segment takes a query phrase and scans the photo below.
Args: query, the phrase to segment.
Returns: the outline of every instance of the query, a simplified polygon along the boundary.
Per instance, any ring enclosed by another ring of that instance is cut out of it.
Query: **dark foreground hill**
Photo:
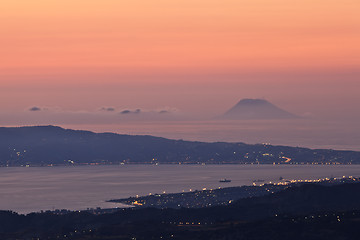
[[[260,197],[239,200],[232,205],[198,209],[155,209],[151,208],[143,209],[126,209],[110,214],[94,215],[87,212],[73,212],[61,215],[50,213],[35,213],[25,216],[9,212],[0,212],[0,233],[1,239],[150,239],[275,239],[357,239],[360,233],[360,183],[331,186],[307,185],[290,188],[284,191]]]
[[[360,163],[360,152],[327,150],[314,150],[305,148],[267,145],[260,144],[252,145],[241,143],[229,143],[219,142],[211,143],[174,140],[150,136],[135,136],[110,133],[98,133],[66,129],[54,126],[38,126],[34,127],[0,128],[0,166],[40,165],[59,164],[73,164],[96,163],[102,164],[117,163],[239,163],[285,163],[289,164],[304,163],[340,163],[345,164]]]

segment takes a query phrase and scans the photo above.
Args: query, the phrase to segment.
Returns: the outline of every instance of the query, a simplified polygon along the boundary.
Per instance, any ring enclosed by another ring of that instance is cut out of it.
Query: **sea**
[[[277,120],[233,120],[222,121],[218,120],[198,121],[128,121],[124,121],[114,124],[96,124],[60,125],[65,128],[89,130],[100,133],[103,132],[113,132],[121,134],[140,135],[149,135],[178,140],[179,139],[191,141],[216,142],[241,142],[249,144],[266,143],[274,145],[280,145],[321,149],[348,150],[360,151],[360,124],[356,121],[349,120],[347,121],[327,121],[303,118],[305,119]]]
[[[91,208],[120,208],[125,206],[118,203],[110,203],[106,200],[124,198],[137,195],[142,196],[152,194],[186,192],[205,189],[212,189],[236,186],[252,185],[254,180],[263,180],[267,183],[279,181],[280,176],[285,179],[311,180],[329,177],[341,177],[346,176],[360,177],[360,165],[234,165],[230,164],[214,165],[184,165],[170,164],[148,165],[129,165],[71,166],[41,167],[14,167],[0,168],[0,210],[9,210],[24,214],[46,210],[64,209],[73,210],[83,210]],[[223,178],[230,179],[231,183],[222,183],[218,181]]]

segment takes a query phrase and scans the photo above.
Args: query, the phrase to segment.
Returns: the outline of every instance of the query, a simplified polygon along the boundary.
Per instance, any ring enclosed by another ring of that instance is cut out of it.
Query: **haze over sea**
[[[124,205],[106,202],[106,200],[122,198],[139,195],[144,195],[167,192],[171,193],[194,190],[200,190],[204,188],[211,189],[234,186],[251,185],[254,180],[262,179],[268,182],[278,181],[280,177],[287,179],[315,179],[329,177],[355,176],[360,177],[360,165],[106,165],[104,166],[79,166],[57,167],[34,167],[26,168],[22,167],[0,168],[0,191],[2,195],[0,199],[0,210],[11,210],[21,213],[26,213],[43,210],[65,209],[76,210],[99,207],[104,208],[122,207]],[[232,179],[232,183],[219,183],[220,178]]]
[[[280,120],[232,120],[222,121],[218,120],[196,121],[123,121],[116,124],[60,124],[66,128],[88,130],[98,132],[115,132],[120,134],[143,135],[150,135],[163,137],[173,139],[180,139],[192,141],[196,141],[215,142],[219,141],[230,142],[242,142],[250,144],[263,143],[269,143],[273,145],[295,146],[313,148],[360,151],[360,126],[357,121],[350,120],[345,122],[337,121],[327,121],[314,119],[300,118],[302,119]]]

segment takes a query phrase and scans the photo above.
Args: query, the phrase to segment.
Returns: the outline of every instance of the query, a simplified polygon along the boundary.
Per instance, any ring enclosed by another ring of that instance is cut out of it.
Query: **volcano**
[[[234,106],[221,116],[222,119],[234,119],[232,120],[241,119],[260,119],[258,120],[267,119],[294,119],[299,117],[295,115],[280,108],[264,99],[242,99]]]

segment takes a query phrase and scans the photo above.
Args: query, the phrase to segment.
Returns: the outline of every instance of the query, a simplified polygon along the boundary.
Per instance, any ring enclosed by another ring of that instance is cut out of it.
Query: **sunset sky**
[[[11,124],[11,119],[25,116],[31,107],[61,112],[95,112],[104,107],[111,107],[119,111],[126,109],[141,109],[145,111],[158,111],[169,109],[179,112],[209,116],[224,112],[242,98],[264,98],[298,115],[325,118],[360,118],[358,107],[360,100],[360,0],[221,0],[121,0],[3,0],[0,4],[0,124]]]

